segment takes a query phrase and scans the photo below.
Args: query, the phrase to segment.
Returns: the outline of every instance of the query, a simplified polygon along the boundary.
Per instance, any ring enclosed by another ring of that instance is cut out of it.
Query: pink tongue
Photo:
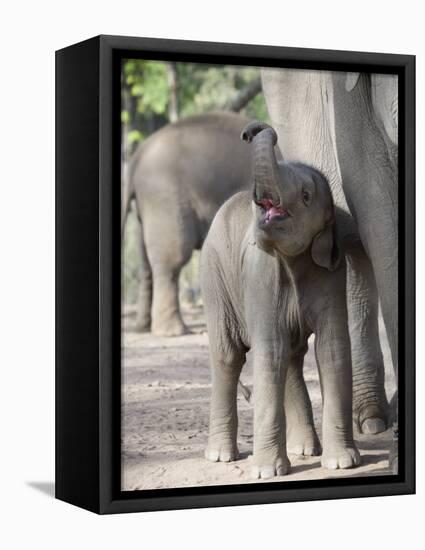
[[[282,215],[283,213],[282,209],[272,206],[268,211],[268,218],[271,218],[278,215]]]
[[[263,200],[259,202],[266,210],[266,214],[265,221],[269,221],[274,217],[284,215],[286,214],[286,212],[283,208],[279,207],[273,205],[273,202],[269,199],[263,199]]]
[[[271,208],[267,210],[266,217],[266,222],[268,222],[274,218],[274,217],[282,215],[286,212],[283,211],[283,209],[273,206]]]

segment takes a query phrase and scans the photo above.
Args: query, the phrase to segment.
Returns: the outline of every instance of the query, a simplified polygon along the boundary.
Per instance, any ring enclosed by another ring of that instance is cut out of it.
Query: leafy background
[[[181,63],[128,59],[123,62],[121,76],[121,114],[122,130],[121,147],[123,174],[128,161],[138,144],[165,125],[186,117],[217,110],[228,110],[237,111],[251,118],[269,121],[264,99],[261,89],[259,68],[227,65],[214,65],[195,63]],[[125,303],[136,303],[137,293],[141,261],[138,247],[139,239],[139,228],[136,214],[133,206],[127,218],[124,240],[122,264],[122,293]],[[180,283],[180,298],[182,302],[196,303],[200,301],[198,279],[199,252],[195,250],[191,259],[181,272]],[[250,89],[254,91],[250,96]]]

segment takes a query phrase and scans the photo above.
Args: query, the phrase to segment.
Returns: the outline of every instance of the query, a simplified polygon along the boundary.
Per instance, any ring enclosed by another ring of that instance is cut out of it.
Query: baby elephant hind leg
[[[238,455],[237,438],[238,421],[237,410],[237,389],[240,373],[245,360],[246,351],[242,345],[235,345],[225,333],[225,328],[217,326],[214,332],[209,322],[210,352],[212,380],[212,387],[210,409],[209,436],[205,457],[211,461],[229,462],[237,459]],[[222,332],[221,336],[213,335],[217,330]]]
[[[317,456],[321,454],[321,445],[314,426],[312,407],[303,375],[303,369],[304,353],[301,353],[294,357],[289,364],[285,386],[285,392],[284,405],[286,421],[287,449],[289,454],[309,456]]]

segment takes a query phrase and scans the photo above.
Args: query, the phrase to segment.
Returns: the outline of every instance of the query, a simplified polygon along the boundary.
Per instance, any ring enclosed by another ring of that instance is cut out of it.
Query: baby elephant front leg
[[[323,412],[322,430],[323,434],[323,443],[322,466],[328,469],[349,468],[360,465],[360,456],[353,439],[352,418],[352,375],[350,345],[347,327],[337,318],[332,324],[324,323],[316,336],[315,345],[316,357],[319,369],[322,390]]]
[[[254,357],[254,433],[253,478],[268,478],[280,475],[285,475],[289,472],[290,466],[286,451],[286,439],[284,409],[283,405],[285,374],[282,364],[265,354],[257,353]]]
[[[219,461],[224,462],[234,461],[238,457],[237,438],[237,429],[238,425],[237,410],[237,386],[240,373],[245,357],[243,353],[231,353],[225,358],[213,352],[211,353],[212,365],[212,389],[210,411],[209,435],[208,444],[205,455],[208,460],[215,462]]]

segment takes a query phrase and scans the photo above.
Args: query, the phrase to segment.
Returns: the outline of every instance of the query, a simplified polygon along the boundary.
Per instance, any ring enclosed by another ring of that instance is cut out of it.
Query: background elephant
[[[249,151],[240,140],[240,132],[249,120],[244,116],[229,112],[217,112],[184,119],[176,123],[168,125],[155,133],[136,150],[130,162],[122,199],[122,231],[132,197],[136,198],[137,210],[141,225],[141,245],[142,267],[136,328],[140,331],[150,331],[161,335],[176,336],[187,332],[179,311],[178,285],[179,273],[195,249],[200,249],[216,212],[225,200],[248,184],[251,164]]]
[[[384,388],[384,367],[379,342],[377,318],[378,303],[376,290],[377,286],[394,365],[397,373],[398,351],[398,233],[397,162],[397,77],[388,75],[371,75],[351,73],[281,69],[262,69],[263,88],[270,116],[278,135],[281,150],[286,160],[307,163],[321,171],[328,178],[336,205],[351,214],[362,244],[357,251],[348,256],[348,298],[354,381],[354,407],[357,411],[359,426],[365,432],[378,432],[386,427],[387,405]],[[359,330],[358,323],[362,323],[367,325],[367,331]]]

